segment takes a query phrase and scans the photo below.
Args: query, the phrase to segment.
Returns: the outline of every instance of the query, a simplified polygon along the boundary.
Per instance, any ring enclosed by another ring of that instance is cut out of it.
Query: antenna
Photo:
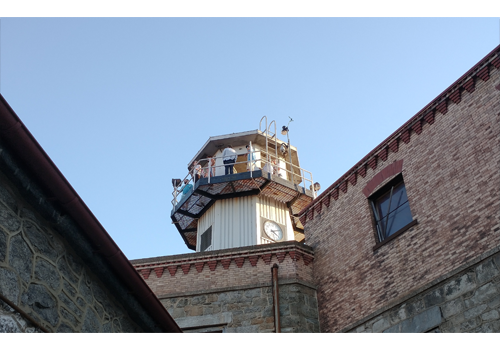
[[[282,129],[281,134],[283,135],[287,135],[289,130],[289,128],[288,127],[291,122],[293,122],[293,120],[289,115],[289,119],[290,119],[287,125],[288,126],[283,126]]]

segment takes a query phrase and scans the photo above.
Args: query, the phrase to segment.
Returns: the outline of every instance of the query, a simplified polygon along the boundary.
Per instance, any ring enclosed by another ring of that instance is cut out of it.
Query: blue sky
[[[298,148],[301,163],[325,189],[400,126],[450,85],[500,43],[500,19],[495,18],[3,18],[0,22],[0,92],[129,259],[185,253],[189,252],[170,219],[171,179],[185,177],[187,164],[209,137],[257,129],[262,115],[279,125],[286,125],[289,115],[294,120],[290,125],[290,142]]]

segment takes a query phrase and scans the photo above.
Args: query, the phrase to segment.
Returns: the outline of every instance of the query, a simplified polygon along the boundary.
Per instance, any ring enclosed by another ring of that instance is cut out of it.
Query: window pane
[[[388,210],[392,211],[396,208],[402,204],[407,201],[407,197],[405,188],[404,183],[401,182],[394,187],[392,193],[392,200],[391,197],[391,190],[388,191],[377,200],[377,209],[378,207],[380,217],[384,217],[388,214]],[[390,203],[390,210],[389,207],[389,201]]]
[[[381,219],[387,215],[388,206],[389,204],[390,192],[388,192],[377,200],[376,205],[378,211],[379,217],[379,219]]]
[[[408,200],[405,187],[403,183],[400,183],[399,185],[395,187],[393,191],[393,195],[391,205],[391,211],[404,203],[408,201]]]
[[[201,235],[200,239],[201,237],[200,251],[204,251],[209,247],[211,246],[212,238],[212,228],[211,226]]]
[[[382,240],[393,234],[405,226],[412,221],[411,212],[409,206],[406,190],[403,182],[401,181],[392,187],[392,199],[390,189],[384,193],[377,199],[375,201],[375,208],[377,212],[376,219],[378,227],[382,236]]]
[[[386,236],[387,237],[391,235],[405,226],[411,222],[412,220],[409,203],[407,202],[401,206],[394,211],[389,215],[387,227]]]

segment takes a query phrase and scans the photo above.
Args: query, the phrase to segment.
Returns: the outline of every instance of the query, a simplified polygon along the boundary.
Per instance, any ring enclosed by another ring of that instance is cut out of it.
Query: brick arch
[[[367,184],[363,190],[363,194],[367,197],[372,193],[374,189],[387,179],[402,172],[403,160],[401,159],[389,165],[376,174]]]

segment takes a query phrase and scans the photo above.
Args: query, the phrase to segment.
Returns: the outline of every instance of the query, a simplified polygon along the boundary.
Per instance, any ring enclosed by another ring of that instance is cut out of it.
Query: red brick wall
[[[276,263],[279,267],[278,272],[280,280],[297,280],[312,284],[312,272],[314,256],[311,249],[296,242],[281,243],[240,248],[219,250],[211,252],[188,254],[138,260],[133,260],[132,263],[145,279],[147,283],[155,294],[159,297],[170,295],[200,292],[206,293],[211,290],[232,289],[240,287],[260,285],[269,285],[271,281],[271,267]]]
[[[337,200],[335,192],[319,198],[319,202],[329,196],[329,206],[323,205],[321,210],[311,207],[301,220],[307,220],[305,226],[306,244],[315,249],[314,280],[317,287],[321,329],[323,333],[339,331],[409,293],[447,273],[500,244],[500,91],[495,87],[500,85],[498,58],[488,67],[489,75],[485,76],[485,68],[480,67],[474,77],[475,85],[471,88],[471,80],[464,79],[460,88],[428,108],[425,121],[402,131],[398,137],[398,147],[381,145],[374,153],[378,155],[375,169],[368,164],[359,170],[355,180],[347,183],[350,173],[345,176],[347,188],[343,187],[343,178],[336,182],[340,185]],[[398,160],[403,160],[403,174],[413,218],[418,220],[418,224],[375,251],[375,232],[369,203],[363,191],[368,182],[384,168]],[[369,164],[371,159],[364,157]]]

